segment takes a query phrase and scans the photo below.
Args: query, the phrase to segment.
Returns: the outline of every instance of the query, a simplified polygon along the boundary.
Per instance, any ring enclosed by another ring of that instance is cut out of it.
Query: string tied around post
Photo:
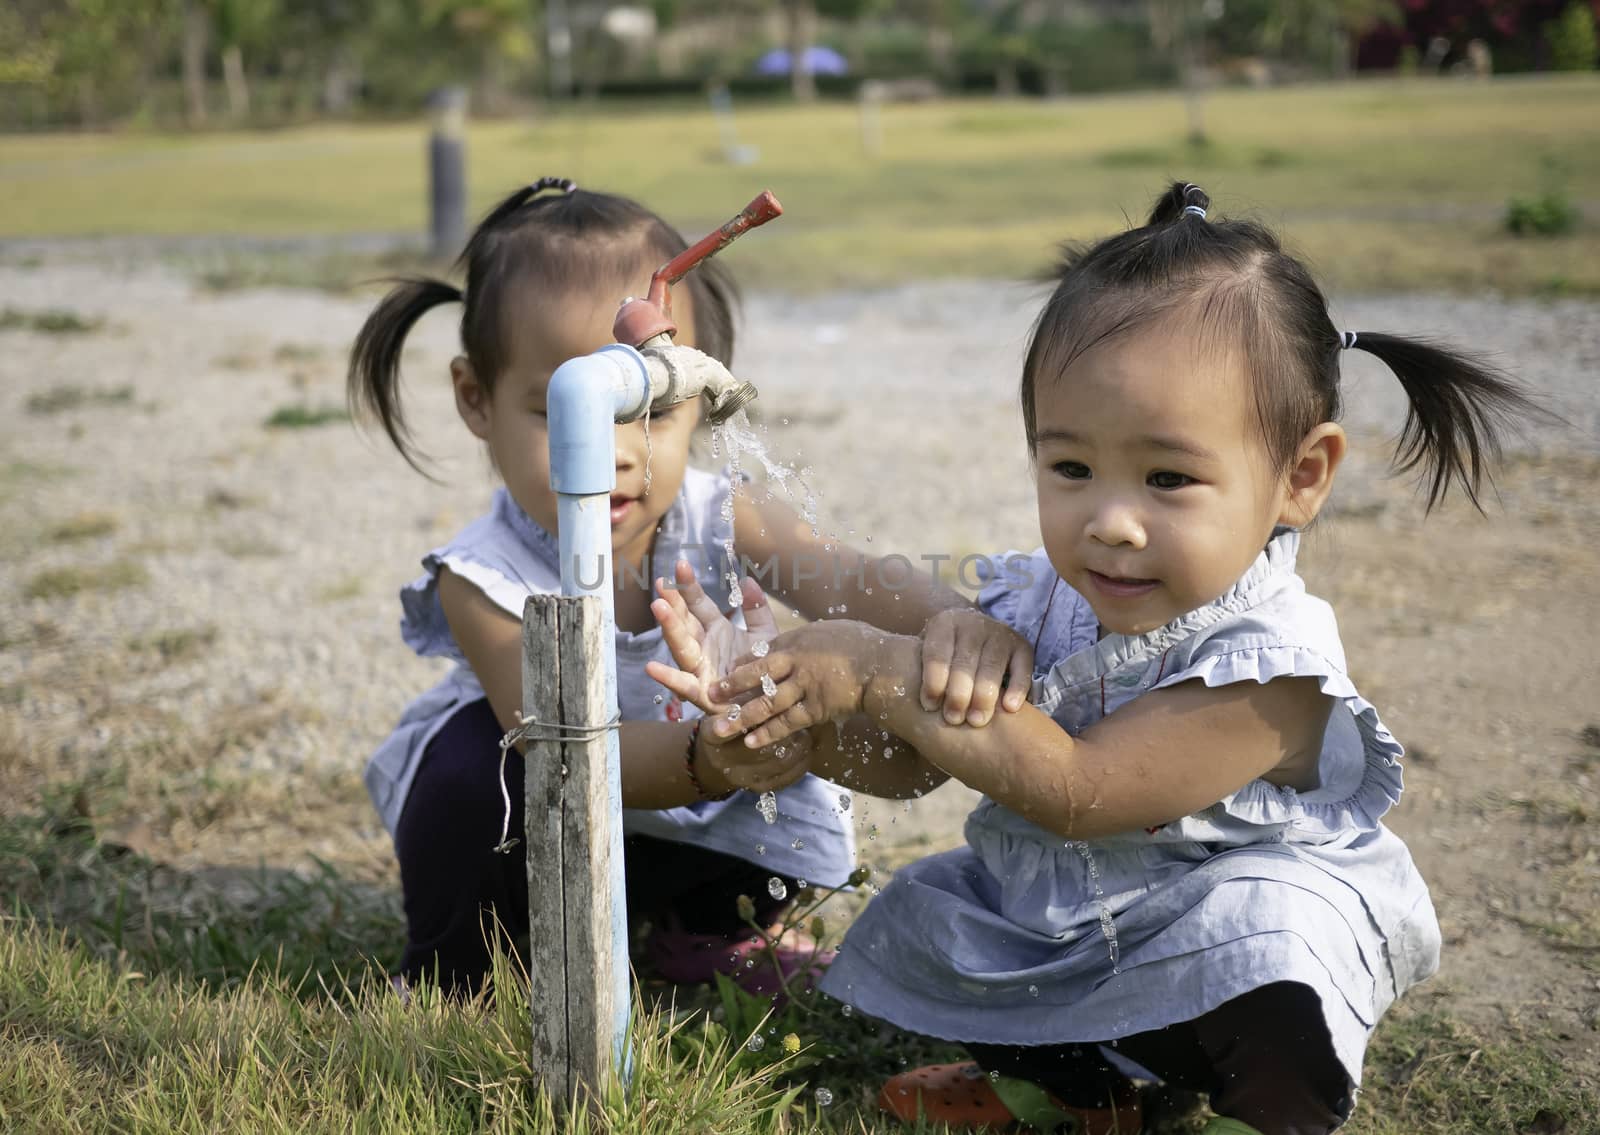
[[[586,741],[594,739],[620,727],[620,715],[601,725],[589,726],[569,725],[557,722],[542,722],[525,716],[518,711],[518,725],[505,733],[500,741],[499,784],[503,801],[503,822],[500,840],[492,849],[495,853],[508,854],[521,840],[510,837],[509,829],[512,805],[505,777],[505,763],[508,750],[521,741]]]

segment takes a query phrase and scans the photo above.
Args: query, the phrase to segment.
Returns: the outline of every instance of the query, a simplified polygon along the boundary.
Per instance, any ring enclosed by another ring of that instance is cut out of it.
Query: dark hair
[[[688,247],[684,238],[658,215],[627,197],[578,189],[569,181],[546,177],[511,194],[488,213],[473,232],[454,266],[465,273],[464,291],[444,281],[423,277],[401,278],[368,317],[354,341],[347,378],[347,394],[353,409],[373,415],[407,462],[424,473],[400,401],[400,363],[405,337],[423,314],[442,303],[463,302],[460,343],[480,382],[490,390],[505,364],[506,293],[514,282],[560,291],[615,285],[636,275],[642,262],[664,263]],[[678,286],[690,289],[696,347],[727,365],[732,361],[737,288],[718,262],[703,263]]]
[[[1030,453],[1038,442],[1034,394],[1041,383],[1059,380],[1074,360],[1093,347],[1170,314],[1192,319],[1207,339],[1242,352],[1251,373],[1259,429],[1277,469],[1287,468],[1307,431],[1340,415],[1340,352],[1349,340],[1333,327],[1325,298],[1304,264],[1285,251],[1272,231],[1249,220],[1207,220],[1210,198],[1196,185],[1176,181],[1157,201],[1146,225],[1087,246],[1068,246],[1056,274],[1059,281],[1035,325],[1022,376],[1020,395]],[[1545,413],[1513,380],[1478,358],[1420,339],[1360,331],[1352,345],[1381,359],[1398,378],[1409,399],[1408,416],[1396,442],[1395,465],[1403,472],[1421,466],[1429,509],[1445,496],[1452,482],[1458,483],[1475,506],[1488,463],[1499,456],[1499,434],[1515,417]]]

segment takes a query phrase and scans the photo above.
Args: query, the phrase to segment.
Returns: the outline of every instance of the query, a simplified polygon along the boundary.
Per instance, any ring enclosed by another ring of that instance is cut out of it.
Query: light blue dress
[[[1401,795],[1400,746],[1350,680],[1331,607],[1306,593],[1295,567],[1299,533],[1281,529],[1238,583],[1219,599],[1147,635],[1098,637],[1098,622],[1088,603],[1057,578],[1043,552],[992,559],[980,605],[1038,644],[1032,702],[1073,735],[1147,691],[1198,680],[1209,686],[1313,676],[1335,703],[1312,789],[1297,791],[1256,779],[1211,807],[1161,827],[1072,844],[985,798],[967,820],[965,847],[918,861],[901,870],[852,927],[821,988],[861,1010],[918,1033],[957,1041],[1025,1045],[1107,1041],[1196,1018],[1234,997],[1271,982],[1303,982],[1318,995],[1335,1050],[1353,1084],[1359,1084],[1364,1049],[1375,1023],[1399,993],[1436,972],[1440,937],[1429,894],[1403,842],[1379,821]]]
[[[486,695],[453,638],[438,599],[437,580],[442,566],[474,584],[495,604],[519,620],[528,595],[560,593],[558,541],[522,511],[503,488],[496,491],[490,511],[422,559],[426,573],[402,590],[401,636],[418,655],[446,657],[458,664],[442,681],[407,706],[396,728],[368,761],[364,780],[376,809],[393,835],[427,744],[458,709]],[[810,775],[777,793],[777,822],[766,824],[753,794],[741,792],[727,799],[661,810],[624,809],[623,832],[696,845],[748,860],[783,875],[829,886],[843,885],[855,864],[854,840],[848,795],[832,784]],[[723,509],[731,486],[727,477],[690,468],[680,494],[663,519],[655,543],[650,578],[670,578],[679,557],[694,563],[701,581],[722,580],[735,566],[725,550],[734,533]],[[678,700],[645,673],[645,663],[654,658],[672,664],[659,627],[640,633],[616,632],[619,709],[623,721],[692,720],[701,711]]]

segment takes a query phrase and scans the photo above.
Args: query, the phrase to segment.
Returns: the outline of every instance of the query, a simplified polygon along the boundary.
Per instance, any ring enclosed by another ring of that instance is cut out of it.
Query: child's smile
[[[1048,556],[1062,579],[1085,596],[1108,631],[1144,634],[1220,596],[1245,572],[1283,517],[1287,490],[1273,471],[1256,428],[1250,380],[1239,360],[1224,351],[1197,353],[1194,335],[1182,329],[1149,329],[1114,339],[1080,356],[1060,378],[1041,381],[1036,391],[1038,496],[1041,528]]]

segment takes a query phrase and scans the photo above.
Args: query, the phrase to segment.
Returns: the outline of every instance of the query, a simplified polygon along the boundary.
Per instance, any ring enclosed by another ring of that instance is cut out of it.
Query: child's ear
[[[450,368],[456,406],[460,417],[472,433],[481,440],[488,440],[490,425],[490,399],[488,390],[479,380],[470,361],[465,356],[458,356],[451,360]]]
[[[1314,520],[1330,493],[1336,471],[1346,453],[1347,439],[1341,426],[1332,422],[1324,422],[1313,428],[1304,438],[1290,467],[1284,486],[1285,494],[1278,520],[1279,524],[1297,528],[1307,526]]]

